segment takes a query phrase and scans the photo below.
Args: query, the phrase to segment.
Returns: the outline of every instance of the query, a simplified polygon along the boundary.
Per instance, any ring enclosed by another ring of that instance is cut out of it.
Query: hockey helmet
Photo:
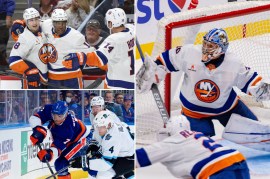
[[[112,121],[110,115],[111,117],[111,112],[107,111],[102,111],[100,112],[95,116],[94,121],[95,122],[93,122],[96,128],[104,126],[105,126],[107,129],[110,123],[112,124]]]
[[[123,9],[119,8],[112,8],[114,9],[109,9],[106,13],[105,20],[106,18],[106,24],[109,29],[116,27],[120,27],[122,25],[126,24],[127,18],[125,13]],[[110,26],[109,28],[109,22],[113,23],[112,24],[111,28]]]
[[[24,10],[23,15],[24,20],[26,21],[30,19],[37,18],[35,17],[40,17],[40,13],[34,8],[30,7],[32,8],[28,8]]]
[[[171,135],[173,135],[183,130],[190,130],[190,124],[186,117],[183,115],[179,115],[171,117],[169,122],[168,122],[166,127],[169,129]]]
[[[52,12],[51,17],[51,19],[54,21],[67,21],[68,19],[68,17],[66,13],[63,9],[56,9]]]
[[[215,28],[211,30],[203,37],[202,50],[202,52],[205,57],[204,57],[205,59],[201,60],[205,63],[209,62],[209,61],[218,57],[223,54],[225,54],[228,48],[228,44],[229,45],[227,33],[222,29]]]
[[[96,96],[92,98],[91,103],[91,107],[94,106],[104,106],[105,103],[103,97],[99,96]]]
[[[66,102],[64,101],[58,101],[54,104],[53,104],[51,113],[54,114],[60,115],[64,115],[65,116],[67,114],[68,110],[68,106]]]

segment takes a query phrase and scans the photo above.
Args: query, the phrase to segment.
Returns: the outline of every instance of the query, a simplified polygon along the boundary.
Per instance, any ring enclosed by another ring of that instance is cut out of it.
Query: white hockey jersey
[[[106,171],[113,167],[113,162],[119,157],[126,157],[133,156],[135,151],[134,150],[135,148],[134,141],[131,136],[131,135],[125,126],[121,123],[114,122],[113,126],[108,131],[104,137],[100,137],[97,130],[95,131],[94,132],[93,138],[98,141],[101,146],[103,155],[101,159],[97,159],[89,160],[89,165],[91,170],[102,171]]]
[[[178,178],[188,179],[192,178],[205,179],[217,172],[238,162],[244,161],[245,159],[243,155],[239,152],[233,149],[227,148],[229,147],[224,147],[219,144],[215,143],[215,141],[207,137],[200,133],[184,130],[175,135],[171,136],[160,142],[136,150],[136,167],[145,167],[151,165],[155,163],[160,162],[167,167],[171,174]]]
[[[192,45],[186,45],[186,46],[174,48],[163,53],[162,53],[158,59],[165,65],[170,72],[177,71],[184,71],[184,78],[181,89],[180,96],[180,100],[182,104],[182,110],[185,115],[196,118],[208,117],[218,115],[226,112],[232,109],[237,104],[238,98],[236,93],[233,89],[233,85],[237,87],[243,92],[248,93],[248,87],[255,85],[262,79],[256,72],[252,72],[249,67],[244,66],[236,55],[227,51],[224,59],[220,66],[214,69],[209,70],[201,61],[202,55],[201,49]]]
[[[53,26],[52,21],[50,18],[42,23],[42,30],[47,38],[48,43],[47,46],[47,51],[44,51],[44,53],[47,53],[49,57],[48,56],[49,68],[49,74],[48,72],[49,79],[56,80],[63,80],[82,77],[82,73],[80,69],[68,69],[63,66],[62,61],[64,61],[64,57],[70,53],[74,53],[78,51],[87,53],[85,52],[93,51],[94,49],[89,47],[89,45],[85,42],[85,38],[84,37],[80,32],[75,30],[75,29],[68,27],[67,28],[65,33],[60,36],[56,36],[56,35],[53,30]]]
[[[46,43],[46,39],[43,33],[41,32],[34,34],[27,28],[25,28],[24,32],[20,35],[18,40],[14,45],[11,51],[9,60],[10,66],[11,69],[16,72],[20,74],[23,74],[26,69],[27,71],[29,64],[28,66],[26,61],[30,62],[33,64],[38,68],[40,72],[41,80],[45,82],[47,81],[47,72],[48,70],[46,57],[45,59],[42,52],[44,49],[44,43]]]
[[[108,69],[105,82],[105,88],[113,88],[134,89],[134,36],[135,38],[134,29],[134,25],[127,24],[125,30],[117,33],[112,34],[106,38],[97,51],[87,54],[87,64],[90,66],[94,66],[101,67],[108,64]]]

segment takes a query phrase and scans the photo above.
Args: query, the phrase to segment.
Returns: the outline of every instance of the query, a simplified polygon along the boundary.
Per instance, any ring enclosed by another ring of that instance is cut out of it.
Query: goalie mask
[[[205,63],[217,58],[221,55],[226,53],[229,44],[228,41],[228,37],[226,33],[223,29],[219,29],[215,28],[211,30],[203,37],[202,48],[202,62]]]

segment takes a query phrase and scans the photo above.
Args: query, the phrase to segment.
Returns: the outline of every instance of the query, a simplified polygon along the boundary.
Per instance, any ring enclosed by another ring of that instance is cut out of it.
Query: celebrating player
[[[45,35],[41,32],[40,23],[40,14],[35,8],[29,8],[24,11],[23,16],[24,20],[26,23],[27,28],[25,28],[24,32],[19,36],[18,40],[14,45],[11,52],[9,59],[9,65],[12,70],[18,73],[23,75],[23,79],[22,86],[23,89],[28,89],[26,88],[33,89],[40,88],[40,80],[47,82],[48,78],[47,77],[47,70],[48,72],[47,64],[48,62],[42,58],[42,54],[40,53],[43,47],[43,45],[46,41]]]
[[[73,69],[77,69],[81,66],[87,65],[92,66],[102,67],[108,64],[108,70],[106,76],[105,84],[104,88],[117,88],[134,89],[134,56],[133,52],[134,44],[134,29],[133,25],[126,24],[126,20],[127,21],[125,12],[119,8],[115,8],[107,11],[106,15],[107,27],[111,30],[111,35],[107,37],[103,43],[97,51],[88,53],[86,55],[83,53],[77,53],[69,54],[63,64],[66,68]]]
[[[94,177],[95,170],[97,172],[96,179],[105,179],[117,177],[124,175],[126,179],[127,178],[131,177],[135,174],[133,173],[134,167],[134,142],[132,136],[125,126],[120,123],[115,122],[111,117],[112,113],[108,111],[100,111],[94,119],[94,123],[96,130],[94,133],[93,138],[98,141],[101,147],[102,151],[102,158],[93,158],[89,160],[89,167],[92,172]]]
[[[47,43],[42,46],[40,51],[38,51],[39,57],[42,61],[48,63],[48,76],[50,84],[49,88],[54,88],[55,90],[59,86],[64,86],[68,88],[75,88],[73,89],[83,88],[83,84],[82,73],[80,68],[73,69],[68,69],[63,66],[62,63],[66,55],[72,52],[80,51],[87,52],[95,50],[89,46],[85,41],[84,36],[78,31],[70,27],[67,27],[67,15],[63,9],[56,9],[52,12],[51,19],[46,20],[41,23],[41,27],[42,31],[45,35]],[[16,20],[12,27],[12,36],[15,41],[20,32],[24,31],[23,26],[23,22],[19,20]]]
[[[83,88],[83,82],[81,69],[79,68],[73,69],[75,68],[69,69],[65,68],[62,64],[65,56],[70,53],[76,51],[81,51],[85,52],[93,51],[93,48],[89,48],[89,45],[85,42],[85,38],[81,33],[74,29],[67,27],[67,15],[63,9],[56,9],[52,12],[51,19],[46,20],[42,24],[42,29],[48,39],[48,45],[46,53],[50,55],[48,57],[49,67],[48,65],[49,70],[48,77],[51,84],[57,85],[52,87],[56,89],[56,86],[64,86],[77,89],[79,88]]]
[[[171,174],[177,178],[208,178],[215,179],[219,178],[242,179],[249,179],[250,177],[249,170],[244,157],[239,151],[225,147],[217,143],[212,139],[199,132],[194,132],[189,130],[189,123],[185,116],[176,116],[171,119],[172,123],[168,123],[167,128],[164,128],[159,132],[158,137],[159,142],[153,144],[136,150],[136,168],[149,166],[156,163],[160,162],[167,167]]]
[[[262,81],[262,77],[255,72],[252,72],[250,68],[243,65],[238,57],[234,54],[227,50],[229,45],[227,34],[223,29],[214,28],[207,33],[203,38],[203,43],[201,49],[193,45],[186,45],[168,50],[164,52],[157,58],[155,62],[150,59],[146,59],[144,64],[137,73],[137,86],[138,92],[144,92],[149,91],[153,83],[157,84],[164,79],[166,74],[170,72],[179,71],[184,72],[184,78],[181,89],[180,96],[180,100],[182,103],[182,113],[186,116],[189,121],[191,126],[191,130],[201,132],[209,136],[215,135],[214,127],[212,119],[217,119],[225,127],[230,117],[234,113],[252,120],[257,120],[257,118],[253,113],[239,98],[233,88],[234,85],[239,88],[243,92],[252,94],[259,100],[269,100],[269,84]]]
[[[69,165],[69,161],[79,156],[86,154],[86,142],[91,140],[92,134],[89,129],[85,126],[81,120],[77,120],[68,110],[68,105],[63,101],[58,101],[54,104],[45,105],[44,109],[31,116],[29,120],[30,125],[33,129],[33,133],[30,137],[30,139],[34,145],[42,143],[46,136],[47,130],[41,125],[49,121],[48,127],[52,135],[53,141],[50,148],[46,149],[40,150],[37,155],[40,161],[45,163],[50,161],[54,158],[57,158],[54,164],[57,171],[61,170]],[[58,175],[58,179],[71,179],[71,176],[67,169],[59,174]]]

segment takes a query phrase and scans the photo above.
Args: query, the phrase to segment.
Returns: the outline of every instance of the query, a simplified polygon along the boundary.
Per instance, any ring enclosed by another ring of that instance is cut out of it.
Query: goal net
[[[160,20],[158,24],[158,34],[154,46],[152,57],[156,57],[165,50],[181,45],[191,43],[201,46],[203,36],[211,29],[216,28],[222,28],[227,32],[229,39],[229,46],[228,50],[233,52],[240,56],[244,64],[260,74],[265,78],[270,78],[270,2],[252,2],[243,2],[229,3],[225,5],[196,9],[167,16]],[[151,92],[145,94],[136,94],[137,105],[136,130],[136,138],[137,144],[148,144],[156,141],[156,132],[164,125]],[[169,114],[174,115],[179,115],[181,110],[181,106],[179,98],[179,94],[181,85],[181,73],[178,72],[167,75],[166,80],[158,86],[162,96]],[[249,96],[242,94],[238,89],[239,96],[250,106],[257,106],[265,108],[270,108],[270,102],[259,103],[255,101]]]

